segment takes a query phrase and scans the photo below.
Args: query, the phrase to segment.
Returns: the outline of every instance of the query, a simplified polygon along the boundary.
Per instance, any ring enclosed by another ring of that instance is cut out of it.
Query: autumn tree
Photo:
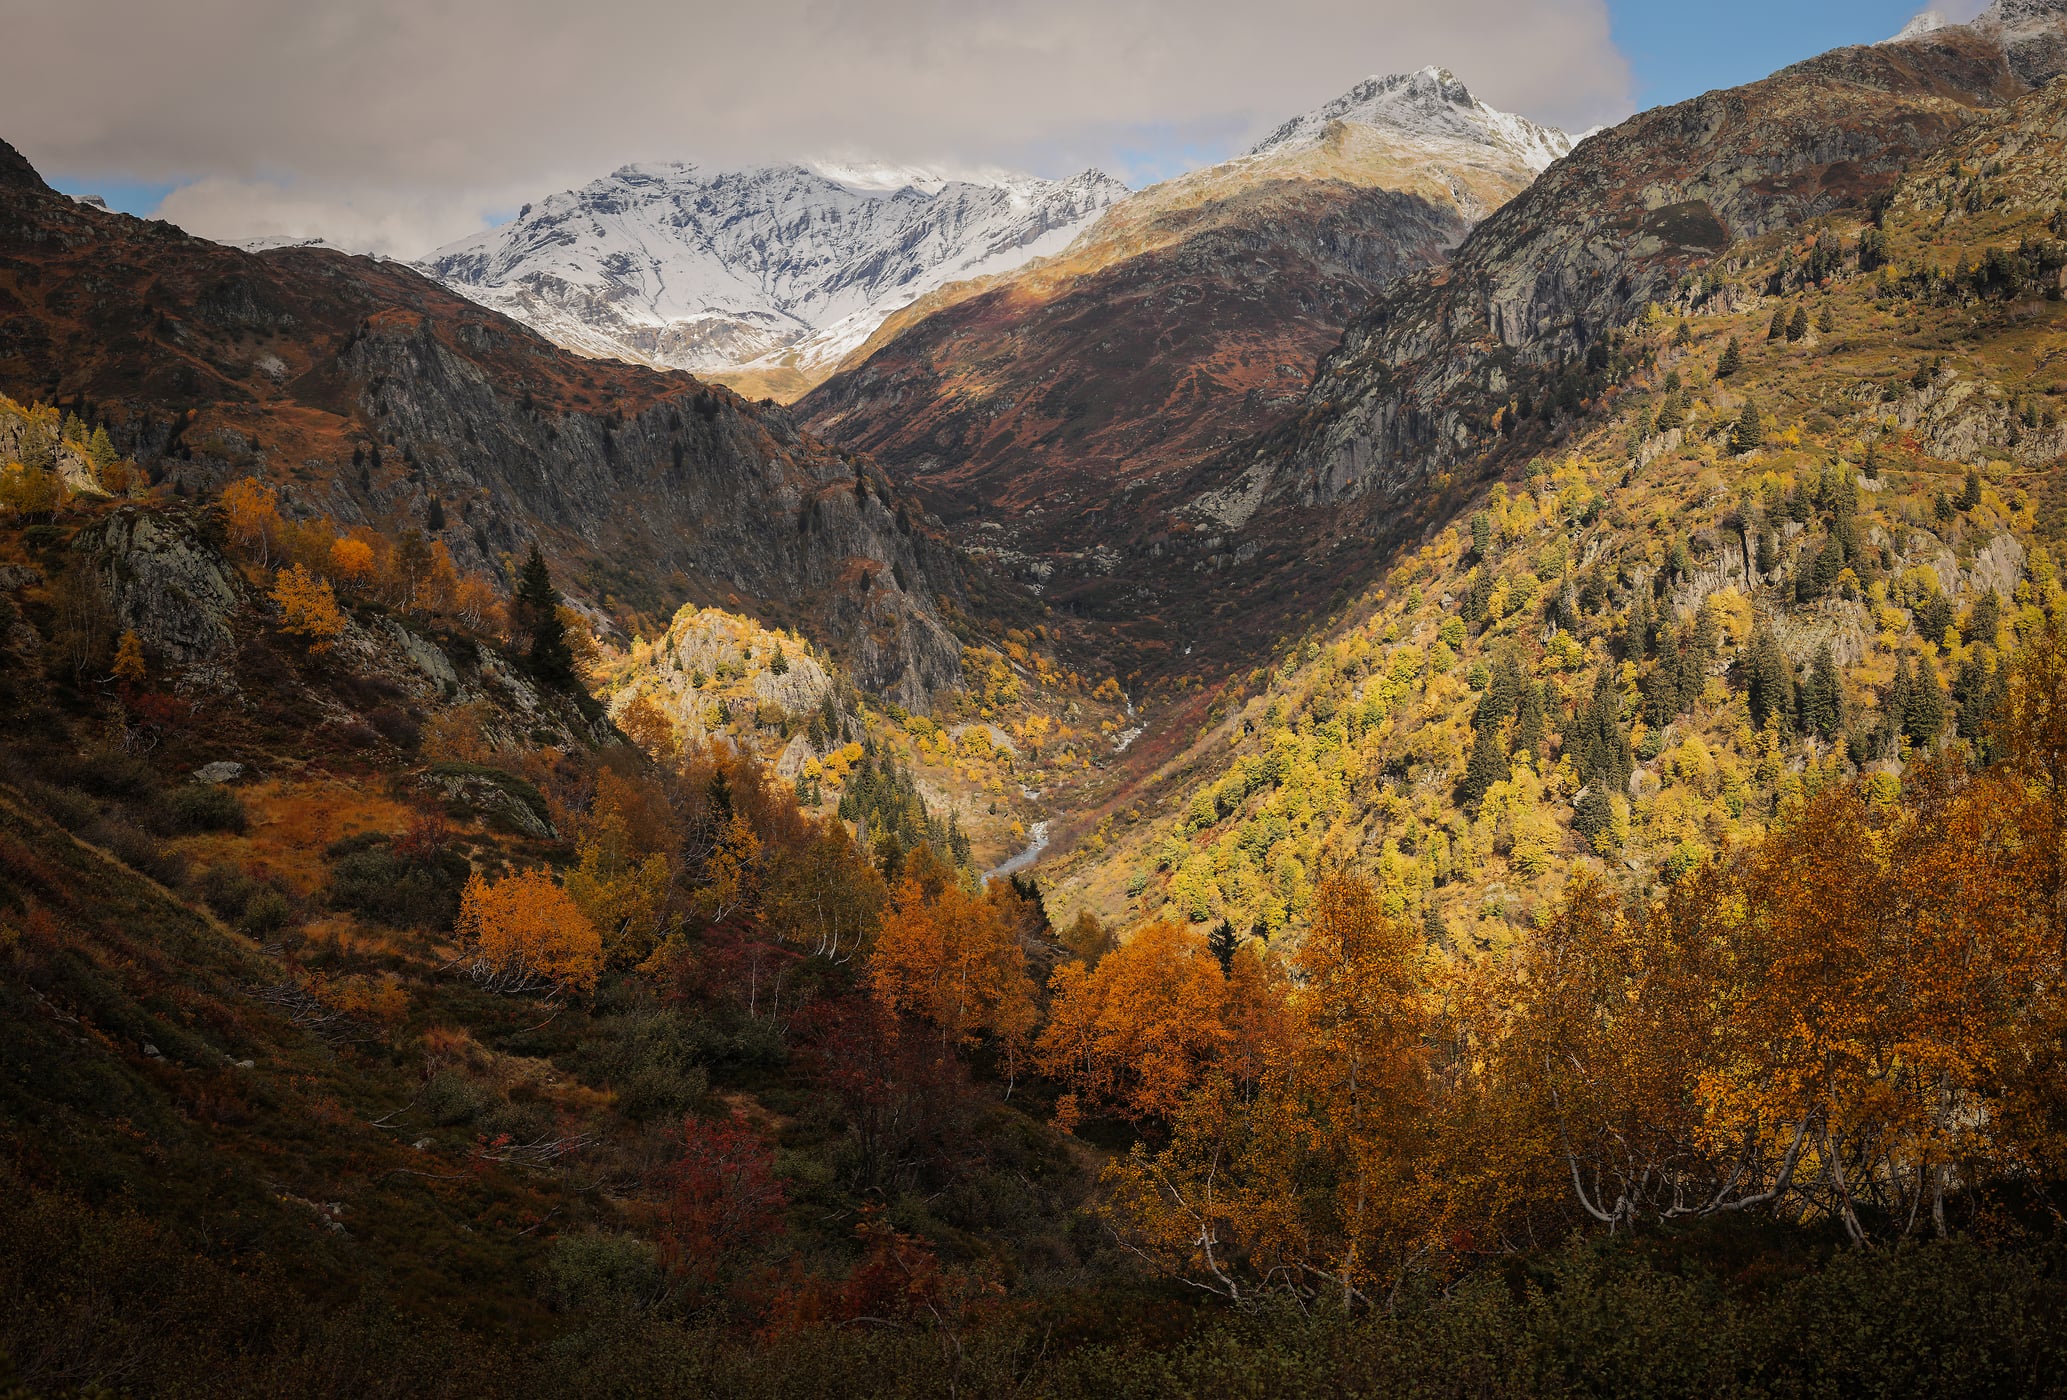
[[[255,478],[240,478],[223,488],[219,502],[225,525],[232,540],[251,554],[262,567],[270,563],[273,542],[282,525],[277,506],[277,493],[272,486]]]
[[[1186,927],[1160,919],[1140,929],[1089,969],[1079,961],[1064,962],[1050,976],[1050,1014],[1035,1046],[1036,1064],[1050,1076],[1068,1081],[1080,1099],[1131,1118],[1169,1117],[1231,1039],[1221,1018],[1227,1002],[1227,977],[1205,940]]]
[[[674,875],[665,853],[642,849],[634,840],[623,812],[611,803],[584,822],[577,845],[578,865],[565,875],[565,892],[599,933],[604,959],[614,965],[635,965],[651,953],[661,934],[661,920]]]
[[[302,640],[311,656],[325,652],[346,630],[346,619],[337,605],[329,583],[312,575],[304,565],[297,565],[280,573],[269,596],[281,610],[281,631]]]
[[[467,950],[472,976],[488,990],[504,993],[548,989],[587,992],[594,988],[603,958],[602,938],[576,902],[547,870],[518,871],[491,885],[479,872],[473,875],[464,889],[455,930]]]
[[[965,892],[927,846],[920,846],[910,857],[881,926],[869,964],[869,983],[876,998],[887,1010],[932,1024],[944,1049],[954,1050],[990,1037],[1013,1064],[1035,1025],[1036,1013],[1024,952],[995,905]]]

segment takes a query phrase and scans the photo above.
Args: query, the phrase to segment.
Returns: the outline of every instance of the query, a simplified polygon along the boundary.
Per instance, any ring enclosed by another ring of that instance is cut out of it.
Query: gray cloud
[[[1578,129],[1629,112],[1630,73],[1612,43],[1603,0],[1030,0],[587,0],[331,0],[0,0],[8,53],[0,58],[0,133],[42,167],[78,179],[182,182],[161,212],[204,235],[325,234],[347,243],[411,255],[477,228],[486,216],[638,159],[691,159],[707,165],[852,153],[901,162],[1015,166],[1058,175],[1091,163],[1136,176],[1178,150],[1212,155],[1370,74],[1444,63],[1493,105]]]

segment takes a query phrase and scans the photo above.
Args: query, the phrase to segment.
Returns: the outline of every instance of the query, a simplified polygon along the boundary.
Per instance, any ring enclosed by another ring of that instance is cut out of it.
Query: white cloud
[[[328,0],[43,0],[9,24],[9,58],[0,58],[0,133],[41,166],[78,178],[193,181],[167,200],[165,214],[213,235],[309,234],[410,254],[464,233],[491,210],[570,187],[633,159],[688,159],[711,164],[797,158],[836,149],[907,165],[1024,167],[1056,175],[1089,165],[1155,164],[1158,151],[1219,150],[1338,93],[1365,75],[1444,63],[1494,105],[1579,129],[1630,111],[1628,68],[1611,42],[1605,0],[1069,0],[588,0]]]

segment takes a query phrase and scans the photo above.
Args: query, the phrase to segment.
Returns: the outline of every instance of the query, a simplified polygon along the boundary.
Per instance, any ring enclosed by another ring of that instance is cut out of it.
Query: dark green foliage
[[[1741,353],[1737,338],[1733,336],[1728,341],[1719,359],[1716,373],[1718,378],[1726,378],[1735,374],[1741,366]]]
[[[1682,397],[1677,389],[1667,392],[1659,408],[1655,424],[1655,431],[1662,433],[1685,427],[1685,405]]]
[[[1566,748],[1576,754],[1580,779],[1584,785],[1616,790],[1625,788],[1635,765],[1627,734],[1621,723],[1621,699],[1616,690],[1611,670],[1605,665],[1598,671],[1592,695],[1579,709]]]
[[[1231,975],[1234,955],[1240,945],[1240,939],[1231,920],[1224,919],[1209,932],[1207,941],[1209,950],[1218,962],[1224,975]]]
[[[1458,795],[1461,803],[1468,806],[1481,800],[1494,784],[1507,779],[1511,770],[1505,747],[1500,741],[1496,727],[1480,730],[1476,733],[1464,776],[1459,786]]]
[[[1486,620],[1495,581],[1489,565],[1482,565],[1474,573],[1459,613],[1464,621],[1474,623]]]
[[[1776,306],[1768,326],[1767,337],[1769,342],[1781,341],[1786,335],[1788,322],[1787,311],[1784,306]]]
[[[699,1061],[699,1036],[693,1021],[676,1011],[650,1006],[636,1006],[620,1014],[598,1018],[565,1064],[586,1082],[605,1084],[616,1093],[619,1109],[636,1122],[678,1120],[708,1093],[708,1076]]]
[[[1471,518],[1471,530],[1474,556],[1481,561],[1489,559],[1492,540],[1492,524],[1489,514],[1482,510],[1474,513]]]
[[[521,571],[512,602],[513,622],[526,640],[526,658],[534,674],[548,684],[565,689],[575,686],[573,657],[558,610],[560,598],[541,553],[534,543]]]
[[[1590,844],[1598,834],[1609,830],[1612,824],[1613,814],[1611,799],[1606,790],[1596,787],[1589,787],[1575,805],[1573,829]]]
[[[1541,687],[1536,684],[1523,684],[1517,701],[1515,723],[1510,741],[1510,752],[1529,752],[1541,766],[1546,760],[1545,746],[1546,734],[1546,707]]]
[[[1962,634],[1966,641],[1993,644],[2001,624],[2001,602],[1994,590],[1990,589],[1974,602]]]
[[[154,814],[158,828],[168,834],[180,834],[214,831],[243,832],[247,825],[247,816],[241,800],[228,788],[215,785],[189,784],[172,789],[155,805]]]
[[[1771,574],[1780,566],[1781,558],[1777,533],[1769,526],[1759,531],[1757,547],[1757,567],[1761,574]]]
[[[928,809],[911,775],[889,760],[882,760],[868,751],[850,774],[838,808],[840,817],[857,825],[864,847],[872,850],[886,878],[894,882],[902,868],[905,855],[923,843],[931,846],[943,858],[966,866],[966,854],[957,860],[950,834],[959,834],[958,823],[953,830]],[[966,852],[966,838],[960,845]]]
[[[1920,660],[1910,680],[1901,710],[1903,731],[1914,744],[1925,746],[1932,744],[1943,730],[1946,717],[1944,696],[1934,671],[1927,661]]]
[[[1747,399],[1731,433],[1730,446],[1732,451],[1739,454],[1748,453],[1762,444],[1764,436],[1762,417],[1756,403]]]
[[[2007,671],[1999,661],[1993,669],[1986,668],[1976,659],[1970,658],[1962,663],[1955,677],[1952,694],[1957,716],[1957,734],[1974,744],[1983,762],[1991,763],[2001,756],[2000,744],[1995,735],[1995,727],[2007,700]]]
[[[1624,624],[1622,652],[1626,659],[1638,660],[1651,654],[1653,649],[1655,620],[1653,615],[1651,591],[1647,584],[1641,584],[1632,590],[1631,600]]]
[[[327,899],[330,905],[394,927],[441,930],[451,928],[470,869],[467,859],[456,851],[440,849],[370,833],[333,844],[326,853],[333,861]]]
[[[1949,598],[1940,591],[1934,591],[1915,610],[1915,625],[1920,635],[1935,643],[1942,642],[1946,632],[1954,626],[1955,616],[1953,606]]]
[[[1764,728],[1771,716],[1779,715],[1785,723],[1793,715],[1795,708],[1792,668],[1771,631],[1761,626],[1754,630],[1746,673],[1748,706],[1754,727]]]
[[[1474,711],[1471,722],[1473,729],[1482,733],[1496,729],[1512,715],[1525,681],[1512,655],[1504,654],[1497,658],[1491,670],[1487,685]]]
[[[1835,737],[1845,726],[1846,709],[1841,680],[1830,649],[1827,645],[1819,650],[1808,677],[1801,687],[1798,699],[1800,728],[1806,733],[1814,733],[1827,739]]]
[[[1969,511],[1979,506],[1982,500],[1982,485],[1980,473],[1970,470],[1966,476],[1962,492],[1955,503],[1959,510]]]
[[[1785,335],[1788,342],[1797,342],[1805,338],[1809,329],[1809,319],[1805,306],[1797,305],[1786,326]]]

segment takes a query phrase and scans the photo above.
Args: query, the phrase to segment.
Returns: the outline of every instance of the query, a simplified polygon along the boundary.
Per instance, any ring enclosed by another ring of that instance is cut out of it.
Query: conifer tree
[[[1791,318],[1788,322],[1785,333],[1788,342],[1798,342],[1806,337],[1809,329],[1809,318],[1805,306],[1797,305]]]
[[[1762,444],[1764,433],[1762,419],[1756,403],[1747,399],[1736,423],[1732,430],[1730,445],[1733,452],[1739,454],[1748,453]]]
[[[512,604],[513,619],[527,640],[527,660],[534,673],[546,683],[566,689],[574,684],[573,656],[558,611],[560,598],[538,546],[534,543],[522,568]]]
[[[1541,687],[1535,684],[1524,684],[1517,701],[1515,724],[1510,743],[1510,753],[1525,752],[1530,753],[1540,770],[1545,762],[1546,712]]]
[[[1770,716],[1779,715],[1783,722],[1790,721],[1794,710],[1793,679],[1791,669],[1774,635],[1761,625],[1755,629],[1751,644],[1748,671],[1748,705],[1754,728],[1764,729]]]
[[[1464,777],[1459,787],[1460,803],[1469,806],[1480,801],[1495,783],[1503,781],[1510,775],[1511,769],[1504,745],[1499,741],[1497,726],[1477,730]]]
[[[1919,658],[1903,711],[1904,731],[1915,745],[1927,746],[1935,742],[1945,723],[1945,700],[1934,671],[1927,660]]]
[[[1963,490],[1956,503],[1958,508],[1963,511],[1969,511],[1979,506],[1982,499],[1982,486],[1980,473],[1970,470],[1966,476]]]
[[[1718,378],[1726,378],[1735,374],[1741,366],[1741,353],[1737,338],[1733,336],[1728,341],[1719,359],[1716,373]]]
[[[1653,617],[1651,607],[1651,593],[1648,581],[1644,579],[1634,588],[1624,626],[1623,653],[1625,659],[1635,661],[1651,654],[1653,639]]]
[[[1783,339],[1786,333],[1788,320],[1786,307],[1781,306],[1775,308],[1768,327],[1767,338],[1769,342],[1777,342]]]
[[[1208,949],[1219,963],[1223,976],[1231,976],[1233,971],[1233,958],[1239,946],[1240,939],[1231,920],[1224,918],[1208,934]]]
[[[1830,649],[1826,644],[1819,651],[1799,695],[1800,725],[1803,731],[1832,739],[1843,727],[1845,709],[1841,681]]]
[[[1568,748],[1576,751],[1581,782],[1587,785],[1618,789],[1626,786],[1635,764],[1626,732],[1621,725],[1621,698],[1616,689],[1611,669],[1604,664],[1598,671],[1592,695],[1581,710],[1574,728],[1574,737]]]

